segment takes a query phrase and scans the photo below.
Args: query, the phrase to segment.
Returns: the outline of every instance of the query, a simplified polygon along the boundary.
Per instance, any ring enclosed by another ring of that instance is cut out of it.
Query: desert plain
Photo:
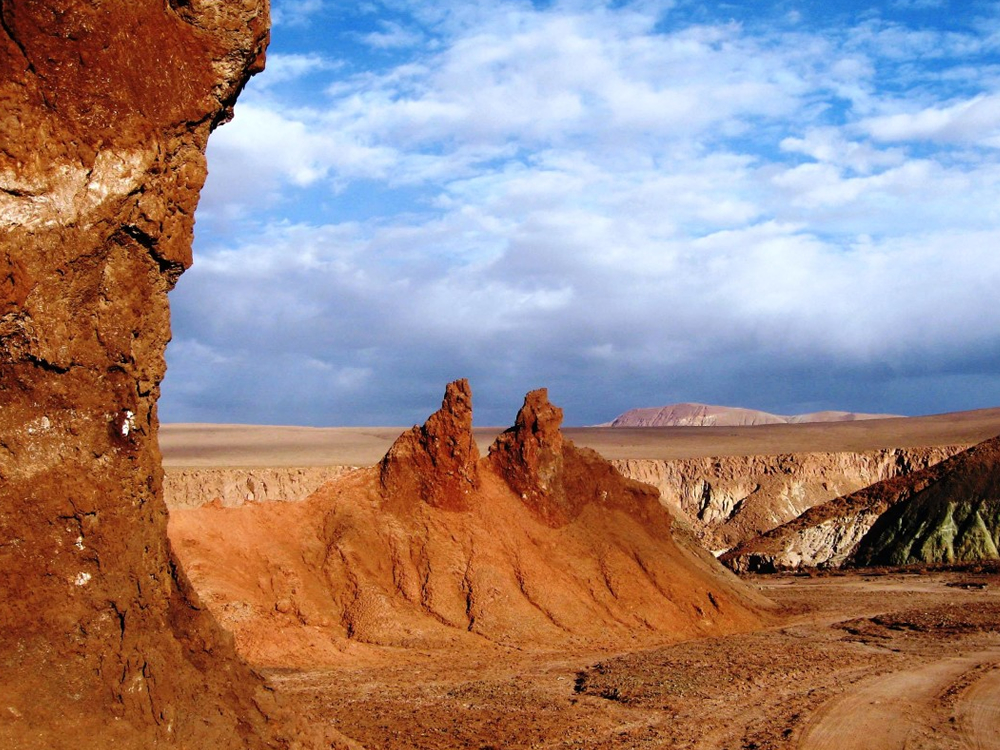
[[[494,638],[465,633],[453,639],[342,639],[337,647],[321,651],[308,644],[309,632],[328,626],[290,592],[258,628],[246,626],[259,602],[239,600],[275,586],[309,551],[243,554],[247,545],[295,546],[297,507],[325,480],[380,461],[402,428],[311,428],[222,425],[164,425],[161,431],[172,544],[203,601],[224,627],[235,630],[237,651],[268,679],[278,697],[313,725],[334,729],[357,748],[878,748],[999,748],[1000,742],[1000,568],[992,562],[959,566],[830,570],[743,576],[742,584],[759,607],[760,619],[740,621],[716,635],[671,634],[662,630],[617,631],[606,638]],[[567,428],[564,436],[617,462],[806,454],[861,455],[874,450],[971,445],[1000,433],[1000,408],[928,417],[843,423],[704,428]],[[252,535],[238,515],[249,507],[271,505],[268,536]],[[305,640],[299,648],[275,649],[270,641],[289,633]],[[475,439],[483,454],[500,429],[476,428]],[[228,535],[230,561],[208,546]],[[283,560],[284,570],[267,570],[266,560]]]

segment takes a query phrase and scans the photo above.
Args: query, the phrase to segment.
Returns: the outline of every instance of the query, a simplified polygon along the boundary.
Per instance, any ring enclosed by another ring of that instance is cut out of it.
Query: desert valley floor
[[[468,639],[450,647],[351,644],[320,664],[297,658],[284,665],[247,642],[236,640],[245,657],[267,675],[279,696],[313,724],[330,726],[359,748],[807,748],[1000,748],[1000,569],[981,564],[953,570],[872,570],[745,577],[745,584],[774,603],[759,626],[727,635],[680,640],[655,636],[604,645],[513,643]],[[1000,409],[953,415],[881,422],[734,428],[568,429],[564,433],[578,444],[593,447],[608,459],[658,459],[970,444],[1000,433]],[[319,429],[167,424],[160,433],[169,494],[170,477],[184,474],[197,492],[197,472],[254,469],[316,471],[375,464],[401,430],[393,429]],[[203,560],[191,555],[190,537],[178,552],[196,587],[205,586]],[[483,448],[499,430],[479,429],[475,437]],[[184,511],[174,509],[170,532],[175,541]],[[197,535],[199,526],[187,524],[185,533]]]

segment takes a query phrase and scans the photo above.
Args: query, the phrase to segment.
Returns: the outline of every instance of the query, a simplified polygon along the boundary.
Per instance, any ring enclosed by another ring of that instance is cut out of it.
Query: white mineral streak
[[[0,227],[23,227],[30,230],[43,226],[74,224],[107,201],[122,198],[135,190],[153,159],[153,154],[138,150],[122,151],[105,150],[98,154],[91,170],[79,164],[64,163],[51,166],[46,175],[27,180],[11,170],[0,171]]]

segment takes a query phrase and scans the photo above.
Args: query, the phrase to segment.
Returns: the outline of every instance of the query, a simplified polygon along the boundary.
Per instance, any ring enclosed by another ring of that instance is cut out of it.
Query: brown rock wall
[[[168,292],[190,260],[194,210],[206,172],[203,151],[212,128],[224,120],[247,77],[262,67],[268,24],[266,0],[105,0],[0,0],[0,344],[0,676],[0,746],[23,748],[192,747],[247,748],[288,746],[268,717],[275,709],[262,681],[235,656],[230,638],[201,607],[168,546],[155,406],[169,333]]]

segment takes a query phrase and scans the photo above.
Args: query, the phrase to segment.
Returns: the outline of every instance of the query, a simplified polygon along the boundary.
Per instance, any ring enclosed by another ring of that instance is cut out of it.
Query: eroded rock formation
[[[683,520],[707,548],[716,551],[730,549],[794,519],[812,507],[894,476],[905,476],[933,465],[969,447],[955,446],[880,449],[854,452],[785,454],[666,460],[622,459],[611,462],[622,474],[654,486],[660,491],[661,501]]]
[[[848,564],[857,566],[968,562],[1000,559],[1000,437],[979,444],[948,461],[939,473],[922,487],[913,487],[912,497],[897,503],[880,515],[849,557]]]
[[[267,0],[107,0],[0,0],[0,400],[0,693],[0,746],[22,748],[275,747],[288,745],[269,719],[274,705],[260,679],[235,656],[231,639],[201,607],[168,545],[158,449],[156,404],[169,334],[168,292],[190,260],[194,210],[206,173],[204,150],[210,131],[227,117],[246,78],[262,68],[268,29]]]
[[[546,388],[528,393],[516,417],[514,426],[497,437],[489,452],[489,465],[542,521],[554,527],[562,526],[578,517],[586,506],[596,506],[625,511],[653,524],[661,517],[658,507],[658,491],[648,485],[625,478],[593,450],[578,447],[563,437],[560,430],[563,412],[549,402]]]
[[[434,647],[459,644],[466,648],[571,643],[608,646],[677,639],[755,627],[765,620],[767,603],[720,566],[688,536],[672,528],[672,517],[658,502],[656,490],[624,478],[594,452],[577,448],[560,433],[561,411],[548,402],[544,389],[529,394],[513,428],[499,437],[487,457],[473,460],[467,383],[451,384],[441,409],[422,427],[403,434],[380,465],[332,480],[304,502],[249,504],[234,509],[213,505],[171,514],[171,538],[208,604],[233,631],[244,654],[261,664],[286,665],[338,662],[360,647]],[[440,485],[467,488],[456,503],[426,489]],[[385,482],[387,463],[398,477],[411,477],[411,481]]]
[[[467,509],[470,496],[477,488],[479,483],[478,471],[479,451],[472,434],[472,416],[471,391],[467,381],[460,380],[448,384],[441,408],[421,426],[415,426],[396,440],[379,465],[381,491],[388,497],[417,499],[436,507],[454,510]]]
[[[991,439],[919,471],[878,482],[853,493],[817,505],[800,516],[756,538],[749,539],[721,556],[720,561],[738,572],[766,572],[803,567],[837,567],[843,565],[903,564],[996,558],[1000,524],[1000,439]]]

